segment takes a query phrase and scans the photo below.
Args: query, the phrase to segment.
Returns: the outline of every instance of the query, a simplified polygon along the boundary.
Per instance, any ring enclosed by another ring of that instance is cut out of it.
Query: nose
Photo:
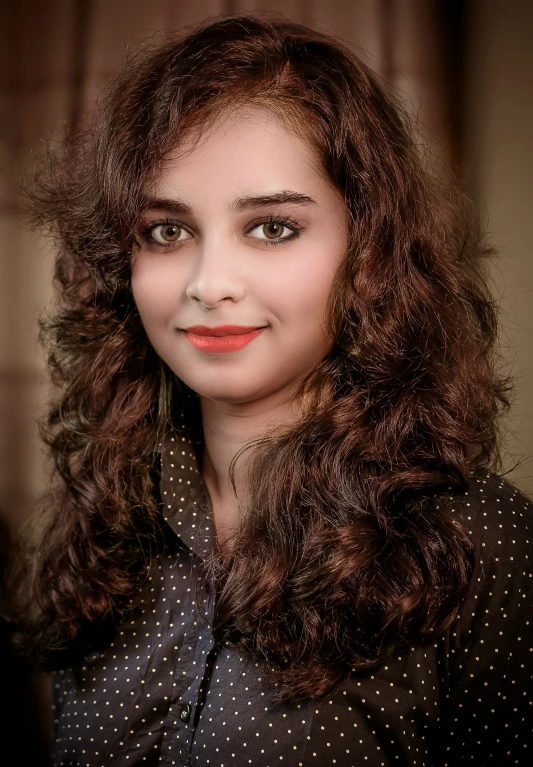
[[[239,268],[237,254],[238,244],[227,242],[219,238],[208,240],[207,237],[197,251],[194,270],[186,290],[186,295],[190,300],[201,303],[209,308],[215,308],[220,302],[229,300],[236,303],[243,300],[246,296],[246,286],[244,276]]]

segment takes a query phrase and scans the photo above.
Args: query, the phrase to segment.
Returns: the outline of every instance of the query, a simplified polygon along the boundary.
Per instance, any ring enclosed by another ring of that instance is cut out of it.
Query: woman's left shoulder
[[[512,644],[520,633],[517,629],[522,628],[529,641],[533,641],[533,624],[530,620],[531,603],[533,599],[533,505],[524,493],[507,480],[494,475],[478,475],[471,478],[467,491],[450,497],[451,506],[470,536],[476,550],[476,561],[469,588],[454,631],[454,635],[459,645],[468,645],[474,638],[487,640],[487,634],[492,634],[496,644],[506,641]]]
[[[468,488],[465,492],[450,496],[451,507],[467,530],[477,550],[480,558],[487,563],[502,561],[513,563],[528,561],[533,553],[533,502],[518,488],[508,480],[492,474],[478,475],[471,476]]]
[[[443,677],[446,703],[441,714],[442,764],[462,763],[489,764],[529,764],[525,747],[532,742],[531,717],[531,687],[533,676],[533,626],[531,606],[533,602],[533,508],[526,495],[508,481],[494,475],[472,476],[467,492],[447,497],[475,545],[476,560],[467,592],[454,622],[441,638]]]

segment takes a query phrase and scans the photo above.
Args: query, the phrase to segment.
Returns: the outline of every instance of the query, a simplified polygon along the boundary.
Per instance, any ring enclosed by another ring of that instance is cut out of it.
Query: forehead
[[[169,185],[204,187],[211,185],[227,187],[253,181],[285,186],[288,182],[321,186],[329,183],[318,152],[311,143],[293,129],[289,122],[281,119],[275,114],[259,108],[243,107],[221,115],[209,126],[189,131],[176,148],[167,155],[147,185],[151,192],[164,193]]]

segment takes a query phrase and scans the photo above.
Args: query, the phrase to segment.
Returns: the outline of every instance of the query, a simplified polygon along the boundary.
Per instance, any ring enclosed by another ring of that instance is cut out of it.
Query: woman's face
[[[143,325],[156,352],[183,382],[204,398],[231,403],[245,403],[294,392],[295,385],[322,360],[333,345],[323,325],[332,282],[346,251],[348,236],[347,212],[341,196],[324,176],[310,147],[270,114],[260,111],[241,110],[224,119],[194,148],[182,147],[179,156],[168,158],[157,181],[144,191],[150,201],[138,234],[139,247],[133,262],[132,289]],[[230,334],[223,326],[238,326],[239,335]],[[203,335],[217,328],[222,337]],[[258,330],[241,336],[242,328]]]

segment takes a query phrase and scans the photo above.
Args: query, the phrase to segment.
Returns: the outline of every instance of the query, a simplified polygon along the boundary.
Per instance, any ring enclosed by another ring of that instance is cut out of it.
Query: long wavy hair
[[[473,473],[498,468],[498,416],[508,400],[508,383],[495,365],[496,314],[483,271],[485,247],[470,207],[453,185],[428,170],[403,110],[374,73],[338,40],[274,15],[220,17],[134,56],[112,82],[99,107],[40,176],[32,196],[38,222],[53,229],[59,244],[55,275],[59,299],[57,313],[40,323],[57,395],[41,431],[53,459],[56,480],[42,501],[43,521],[25,590],[34,606],[22,637],[45,659],[66,648],[86,648],[101,640],[105,626],[135,608],[135,595],[162,537],[156,471],[158,445],[192,397],[149,344],[131,293],[131,262],[146,181],[187,137],[201,136],[226,111],[250,104],[274,112],[313,147],[328,178],[344,198],[350,221],[349,246],[330,295],[328,322],[333,348],[301,385],[299,393],[313,403],[295,424],[252,445],[250,460],[250,503],[230,552],[216,560],[215,636],[258,658],[285,701],[321,696],[351,671],[378,665],[404,645],[429,641],[452,624],[467,588],[474,560],[474,544],[442,496],[465,490]],[[194,429],[198,408],[186,410]]]

